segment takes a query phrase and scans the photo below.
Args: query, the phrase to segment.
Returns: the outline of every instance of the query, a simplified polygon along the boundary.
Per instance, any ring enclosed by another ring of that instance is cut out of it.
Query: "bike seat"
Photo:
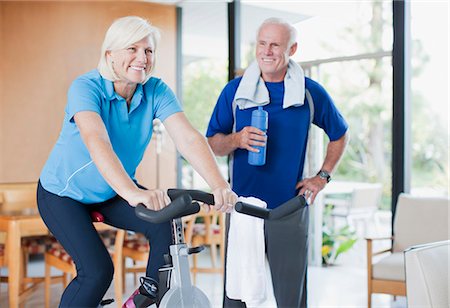
[[[92,211],[91,213],[90,211],[91,220],[94,222],[104,222],[104,217],[101,213],[96,211]]]

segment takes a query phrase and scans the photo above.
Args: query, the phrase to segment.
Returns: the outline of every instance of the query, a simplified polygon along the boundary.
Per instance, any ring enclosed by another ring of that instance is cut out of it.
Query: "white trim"
[[[233,188],[233,177],[234,157],[234,151],[232,151],[229,155],[229,163],[228,163],[230,182],[230,187]],[[236,133],[236,113],[237,105],[235,100],[233,98],[232,104],[233,124],[232,133]]]
[[[73,176],[93,163],[93,160],[92,160],[88,162],[88,163],[81,167],[71,174],[71,176],[67,179],[66,183],[66,187],[65,185],[64,189],[59,192],[58,193],[59,196],[68,188],[70,180],[71,180]]]

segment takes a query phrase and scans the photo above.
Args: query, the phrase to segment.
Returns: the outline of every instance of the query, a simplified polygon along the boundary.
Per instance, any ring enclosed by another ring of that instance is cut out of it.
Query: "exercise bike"
[[[198,201],[214,206],[214,198],[212,194],[196,190],[169,189],[168,194],[172,202],[166,207],[159,211],[153,211],[140,204],[135,209],[136,215],[143,220],[153,223],[162,223],[172,220],[173,243],[169,250],[170,254],[165,256],[166,264],[159,271],[159,284],[154,280],[148,277],[141,277],[141,286],[123,306],[125,308],[142,308],[155,304],[159,308],[189,308],[193,307],[208,308],[212,306],[204,292],[191,283],[188,255],[201,252],[204,248],[203,246],[189,248],[184,241],[183,225],[181,218],[201,211]],[[241,202],[236,203],[235,209],[238,212],[267,220],[274,220],[283,218],[306,206],[306,202],[303,196],[298,196],[272,210],[258,207]]]
[[[142,205],[138,205],[135,209],[136,215],[143,220],[153,223],[162,223],[172,220],[173,244],[169,247],[170,254],[165,256],[166,265],[159,269],[159,284],[151,278],[147,277],[141,277],[141,286],[123,306],[127,308],[134,307],[139,308],[148,306],[154,304],[158,307],[163,308],[173,307],[180,308],[196,307],[203,308],[210,308],[211,304],[205,293],[191,283],[190,271],[188,255],[201,252],[204,248],[203,246],[189,248],[184,241],[182,217],[194,214],[200,211],[199,201],[210,205],[214,205],[214,199],[213,195],[205,192],[194,190],[189,190],[169,189],[168,194],[172,202],[166,207],[159,211],[154,211],[149,209]]]

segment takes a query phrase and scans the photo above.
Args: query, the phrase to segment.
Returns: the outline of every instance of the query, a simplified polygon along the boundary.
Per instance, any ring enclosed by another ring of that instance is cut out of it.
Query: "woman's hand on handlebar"
[[[160,190],[159,189],[151,190],[138,189],[130,195],[130,196],[127,200],[131,206],[136,206],[139,204],[143,204],[148,208],[152,210],[159,210],[167,206],[170,202],[169,198],[166,191]]]
[[[226,188],[217,188],[213,190],[214,200],[215,204],[213,208],[218,211],[229,213],[233,210],[233,208],[237,201],[237,195],[228,187],[224,187]]]

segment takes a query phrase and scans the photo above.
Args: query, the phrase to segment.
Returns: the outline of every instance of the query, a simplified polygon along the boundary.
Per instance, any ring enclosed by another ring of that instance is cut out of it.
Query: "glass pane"
[[[190,2],[182,5],[182,24],[183,88],[182,101],[184,110],[189,121],[204,135],[211,115],[217,99],[227,80],[228,64],[227,2]],[[182,175],[182,184],[184,188],[207,189],[207,185],[185,160],[183,160]],[[222,162],[223,173],[226,177],[226,162]]]
[[[411,193],[421,195],[449,195],[449,133],[448,58],[449,53],[448,46],[449,42],[448,37],[448,3],[435,1],[427,2],[411,1],[411,119],[411,159],[412,163],[411,178]],[[430,22],[430,18],[434,19],[438,24]]]

